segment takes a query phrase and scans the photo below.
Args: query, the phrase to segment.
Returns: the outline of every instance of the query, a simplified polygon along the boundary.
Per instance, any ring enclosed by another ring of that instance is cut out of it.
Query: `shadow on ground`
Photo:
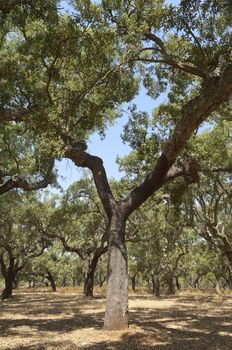
[[[0,305],[0,337],[13,339],[18,337],[31,338],[30,345],[17,345],[17,341],[10,347],[0,347],[4,350],[12,349],[17,350],[72,350],[76,349],[85,350],[174,350],[232,350],[232,301],[230,296],[223,296],[217,299],[211,295],[204,296],[196,295],[178,296],[156,300],[150,296],[132,296],[131,301],[131,309],[130,318],[131,326],[128,331],[111,333],[101,330],[104,314],[103,310],[104,300],[99,298],[92,300],[87,300],[83,298],[74,296],[52,295],[53,294],[43,295],[39,294],[35,296],[31,295],[19,296],[16,299]],[[37,334],[44,335],[44,339],[39,341],[33,334],[32,330]],[[46,338],[47,332],[55,335]],[[19,319],[13,315],[21,314]],[[74,338],[77,331],[79,339]]]

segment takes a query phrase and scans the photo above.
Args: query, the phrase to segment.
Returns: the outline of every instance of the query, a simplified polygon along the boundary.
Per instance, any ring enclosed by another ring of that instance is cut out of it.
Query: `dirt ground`
[[[7,301],[0,301],[0,350],[7,350],[96,350],[185,350],[232,350],[232,295],[223,295],[185,292],[173,297],[164,296],[157,300],[151,295],[142,295],[136,294],[130,295],[130,328],[122,332],[107,332],[102,330],[104,311],[104,298],[100,296],[90,300],[83,297],[74,290],[60,290],[54,294],[45,290],[33,291],[24,289],[17,291],[12,299]]]

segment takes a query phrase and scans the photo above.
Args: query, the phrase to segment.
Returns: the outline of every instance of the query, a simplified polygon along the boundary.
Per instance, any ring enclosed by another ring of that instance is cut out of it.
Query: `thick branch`
[[[167,51],[164,43],[159,37],[152,33],[149,33],[145,34],[145,37],[155,43],[160,49],[161,55],[162,53],[163,58],[160,59],[161,62],[166,64],[181,71],[195,75],[205,79],[206,77],[207,79],[207,74],[200,68],[191,64],[186,63],[181,61],[181,59],[179,59],[171,54]],[[156,61],[158,60],[154,60],[154,64]],[[152,62],[152,59],[149,61]]]
[[[0,111],[0,121],[5,121],[10,122],[8,121],[13,121],[18,123],[23,121],[27,115],[39,108],[39,106],[32,106],[27,109],[18,110],[10,109],[5,109],[1,108]]]
[[[83,260],[85,260],[85,256],[81,250],[81,249],[75,246],[75,247],[70,246],[64,236],[57,234],[49,234],[49,238],[50,237],[56,238],[60,240],[63,246],[66,251],[75,253]]]
[[[83,151],[78,150],[70,148],[66,150],[66,157],[70,159],[74,162],[76,166],[90,169],[92,172],[97,190],[99,196],[108,218],[112,216],[112,211],[116,204],[116,201],[112,193],[107,177],[103,162],[101,158],[91,155]]]
[[[167,181],[167,174],[182,150],[191,136],[201,123],[207,119],[211,113],[228,100],[232,93],[232,65],[230,65],[224,73],[222,77],[215,77],[209,78],[207,84],[203,85],[198,95],[183,106],[180,119],[164,149],[152,172],[148,174],[143,183],[132,191],[128,198],[123,201],[122,204],[127,216],[128,216],[156,191]]]
[[[54,159],[51,159],[49,163],[47,172],[42,180],[37,182],[31,183],[30,183],[26,180],[20,178],[16,176],[14,176],[10,179],[0,186],[0,195],[1,195],[10,190],[14,188],[18,188],[22,189],[26,191],[32,191],[47,187],[52,181],[53,175],[52,171],[54,166]]]

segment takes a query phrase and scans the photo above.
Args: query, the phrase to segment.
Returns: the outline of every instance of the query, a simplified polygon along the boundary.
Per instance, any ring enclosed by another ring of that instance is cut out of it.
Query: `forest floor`
[[[104,311],[104,298],[98,294],[93,300],[84,298],[74,289],[60,289],[55,293],[51,293],[46,290],[35,290],[24,289],[14,292],[14,297],[7,301],[0,301],[0,350],[7,350],[130,350],[223,350],[232,350],[232,295],[197,292],[182,292],[175,296],[162,296],[159,300],[148,294],[130,294],[130,326],[128,330],[109,332],[102,330]]]

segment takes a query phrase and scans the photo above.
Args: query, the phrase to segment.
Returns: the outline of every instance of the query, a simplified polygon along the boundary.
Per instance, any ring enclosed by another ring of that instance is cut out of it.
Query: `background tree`
[[[189,223],[194,229],[196,233],[207,241],[210,248],[223,255],[227,260],[227,264],[231,267],[232,255],[231,234],[230,225],[231,195],[231,140],[230,131],[231,127],[227,120],[216,124],[209,130],[195,137],[190,147],[193,152],[197,151],[200,156],[200,165],[202,170],[199,184],[189,189],[184,197],[186,207],[185,211],[188,216]],[[208,155],[213,152],[211,159]]]
[[[101,257],[107,250],[107,239],[105,233],[106,222],[103,213],[101,204],[98,198],[91,178],[86,177],[71,185],[67,191],[63,194],[62,198],[55,198],[46,204],[48,207],[53,206],[53,210],[50,210],[50,215],[47,215],[47,225],[43,225],[43,229],[51,239],[57,239],[62,243],[63,247],[66,252],[75,253],[83,263],[84,267],[84,296],[93,297],[94,277],[98,262]]]
[[[73,273],[72,269],[77,269],[76,259],[73,254],[65,254],[62,245],[58,242],[54,242],[52,246],[47,250],[39,257],[34,258],[31,262],[30,270],[29,268],[26,272],[27,279],[32,280],[40,280],[49,283],[55,293],[57,285],[62,286],[73,285]],[[83,278],[80,275],[79,278]],[[81,271],[78,272],[81,274]]]
[[[0,258],[1,272],[5,282],[5,287],[2,293],[2,300],[11,297],[14,284],[16,284],[20,273],[31,258],[41,255],[48,244],[47,239],[42,235],[40,235],[36,224],[30,220],[30,213],[34,208],[39,209],[35,199],[31,196],[20,197],[17,193],[13,192],[1,197],[0,202],[2,216],[0,223],[1,227],[0,240]]]

